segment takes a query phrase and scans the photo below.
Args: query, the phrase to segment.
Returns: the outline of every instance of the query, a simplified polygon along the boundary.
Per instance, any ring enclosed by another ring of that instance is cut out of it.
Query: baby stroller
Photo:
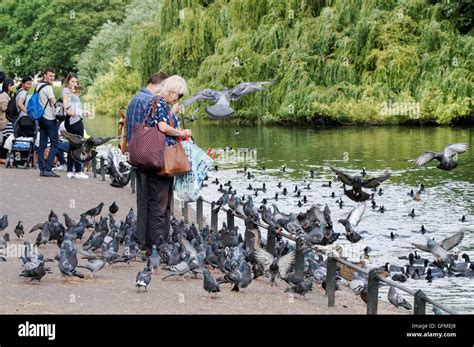
[[[36,136],[36,122],[27,116],[23,116],[18,119],[14,127],[14,138],[12,142],[12,149],[8,152],[6,167],[15,168],[21,167],[25,169],[34,167],[34,144]]]

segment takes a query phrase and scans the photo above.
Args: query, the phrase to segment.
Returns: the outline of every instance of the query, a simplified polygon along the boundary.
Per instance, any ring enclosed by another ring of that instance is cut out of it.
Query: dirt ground
[[[137,261],[130,265],[120,264],[105,268],[91,280],[86,269],[79,269],[88,275],[83,279],[65,279],[60,273],[56,262],[47,263],[53,273],[45,276],[40,283],[32,283],[27,279],[18,276],[22,269],[20,259],[9,257],[6,262],[0,262],[0,314],[187,314],[366,314],[366,305],[346,287],[336,293],[336,307],[327,308],[327,298],[322,288],[315,285],[312,292],[303,297],[290,295],[283,290],[287,287],[284,282],[275,287],[270,286],[265,280],[254,280],[247,289],[238,293],[230,291],[230,285],[222,285],[218,296],[209,299],[202,287],[202,276],[197,279],[189,277],[185,280],[173,279],[162,280],[165,270],[159,270],[153,277],[147,292],[142,289],[140,294],[134,286],[136,273],[144,268],[144,263]],[[26,233],[33,225],[46,220],[51,208],[60,216],[65,212],[78,221],[80,214],[102,202],[106,203],[102,214],[108,213],[108,206],[115,200],[119,207],[117,219],[123,219],[131,206],[136,210],[135,195],[131,194],[130,185],[123,189],[114,188],[99,178],[86,180],[67,179],[64,172],[59,179],[39,177],[38,171],[18,169],[5,169],[3,164],[0,168],[0,215],[9,214],[9,227],[0,234],[0,238],[8,231],[12,244],[21,244],[24,240],[18,240],[13,231],[18,221],[22,219]],[[404,310],[395,308],[384,302],[379,301],[379,312],[383,314],[405,314]],[[59,249],[55,243],[40,246],[40,252],[53,259]],[[38,233],[25,234],[25,239],[33,244]],[[178,201],[174,211],[179,211]],[[82,248],[79,241],[75,248]]]

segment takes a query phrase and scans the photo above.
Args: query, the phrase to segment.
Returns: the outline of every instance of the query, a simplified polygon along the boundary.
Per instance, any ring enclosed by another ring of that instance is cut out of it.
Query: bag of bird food
[[[212,160],[207,154],[191,141],[183,141],[182,144],[189,161],[192,168],[192,171],[183,175],[177,176],[175,182],[175,190],[179,198],[185,202],[195,201],[199,198],[201,189],[204,181],[211,166]]]

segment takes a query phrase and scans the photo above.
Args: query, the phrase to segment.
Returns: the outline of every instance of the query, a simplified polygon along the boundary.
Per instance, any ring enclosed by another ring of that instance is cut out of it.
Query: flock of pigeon
[[[134,261],[146,261],[146,267],[136,275],[135,283],[138,292],[142,288],[147,289],[157,268],[167,272],[162,278],[193,276],[202,275],[203,289],[211,295],[220,292],[222,285],[230,284],[233,292],[249,287],[252,281],[260,277],[265,278],[272,285],[276,285],[282,281],[286,282],[285,291],[304,296],[311,291],[314,283],[320,284],[326,290],[326,264],[322,255],[315,249],[315,245],[330,245],[337,241],[340,234],[334,231],[330,210],[327,204],[323,207],[314,205],[305,212],[285,214],[277,206],[278,196],[264,198],[260,207],[254,205],[253,196],[266,191],[265,183],[259,188],[248,187],[255,193],[238,196],[230,181],[222,184],[216,178],[212,183],[218,185],[222,196],[212,204],[215,211],[228,208],[235,215],[245,219],[245,233],[239,233],[239,226],[228,227],[224,222],[220,230],[211,230],[207,225],[199,229],[193,224],[189,225],[173,218],[171,222],[171,232],[168,239],[161,238],[159,246],[154,246],[148,256],[141,252],[136,241],[137,219],[132,207],[125,219],[119,222],[114,217],[119,208],[115,202],[110,205],[108,216],[101,216],[104,202],[81,214],[78,223],[64,212],[64,225],[55,212],[51,211],[47,219],[30,229],[29,233],[39,231],[34,246],[41,247],[55,241],[59,249],[55,259],[47,259],[24,241],[25,251],[20,258],[23,269],[19,275],[38,282],[52,270],[46,263],[57,261],[60,272],[67,277],[86,277],[79,269],[88,269],[92,278],[108,264],[127,263]],[[431,239],[425,244],[413,244],[417,249],[434,255],[434,259],[423,258],[415,251],[402,259],[408,261],[407,265],[399,266],[388,263],[378,269],[383,276],[391,276],[392,280],[403,282],[410,278],[424,278],[429,281],[446,276],[474,277],[474,264],[466,253],[462,255],[463,262],[448,252],[462,241],[465,232],[460,231],[440,242]],[[337,221],[344,226],[346,239],[355,244],[363,238],[356,230],[367,208],[367,201],[373,199],[381,183],[390,177],[390,173],[368,179],[364,168],[360,176],[352,176],[335,168],[331,168],[342,185],[344,193],[352,200],[360,203],[343,219]],[[433,159],[440,160],[439,168],[445,170],[455,169],[454,155],[468,149],[464,144],[448,145],[443,153],[427,152],[414,161],[416,165],[422,165]],[[367,288],[367,278],[366,274],[355,272],[349,287],[366,302]],[[263,223],[275,232],[276,238],[273,253],[268,252],[266,240],[262,238],[259,227]],[[296,244],[287,240],[300,240],[305,246],[303,272],[295,268]],[[389,303],[411,310],[411,305],[391,286],[388,295]],[[20,240],[25,235],[23,224],[20,220],[13,231]],[[366,246],[358,264],[364,268],[370,249]],[[0,242],[0,248],[6,248],[10,241],[9,233],[5,232]],[[8,216],[4,215],[0,220],[0,232],[8,228]],[[90,234],[80,250],[75,240],[83,240],[90,229]],[[245,167],[240,173],[251,179],[253,174]],[[117,160],[111,155],[109,161],[121,171]],[[275,200],[271,208],[267,205],[270,198]],[[295,187],[295,192],[299,198],[302,192]],[[365,192],[362,188],[373,189],[372,193]],[[0,257],[0,262],[8,260],[4,257]],[[337,277],[337,290],[341,278]],[[310,183],[302,189],[310,189]],[[84,261],[79,263],[78,256]]]

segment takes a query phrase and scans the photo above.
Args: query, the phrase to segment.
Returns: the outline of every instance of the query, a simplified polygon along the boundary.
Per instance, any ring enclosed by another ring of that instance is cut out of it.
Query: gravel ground
[[[145,265],[141,262],[133,262],[129,265],[119,264],[105,268],[92,279],[87,275],[85,279],[65,279],[60,273],[56,263],[46,263],[54,273],[45,276],[40,283],[31,283],[26,279],[17,275],[21,272],[21,261],[10,256],[6,262],[0,262],[0,314],[198,314],[365,314],[366,305],[347,288],[336,292],[336,307],[327,308],[327,299],[322,288],[316,285],[306,297],[292,296],[284,292],[285,282],[273,287],[261,279],[255,281],[245,290],[238,293],[230,292],[230,285],[221,285],[221,293],[209,299],[202,287],[202,277],[195,278],[160,280],[166,271],[161,269],[154,275],[147,292],[142,289],[139,294],[134,286],[135,276]],[[79,180],[67,179],[65,173],[61,173],[61,178],[41,178],[36,171],[17,169],[6,169],[0,166],[0,215],[9,214],[9,227],[0,234],[9,233],[13,244],[21,244],[24,240],[18,240],[13,231],[18,221],[22,219],[26,233],[34,225],[45,220],[52,208],[58,215],[66,212],[77,221],[81,213],[103,201],[105,205],[103,215],[112,202],[116,201],[120,208],[117,214],[117,219],[123,219],[131,206],[135,208],[135,198],[129,186],[123,189],[114,188],[99,179]],[[397,309],[380,300],[379,312],[383,314],[400,314],[407,313],[402,309]],[[58,249],[55,243],[40,246],[40,252],[53,259]],[[26,235],[25,240],[34,244],[38,231]],[[78,241],[76,248],[82,247]],[[87,231],[84,240],[90,235]],[[179,211],[177,203],[175,210]]]

